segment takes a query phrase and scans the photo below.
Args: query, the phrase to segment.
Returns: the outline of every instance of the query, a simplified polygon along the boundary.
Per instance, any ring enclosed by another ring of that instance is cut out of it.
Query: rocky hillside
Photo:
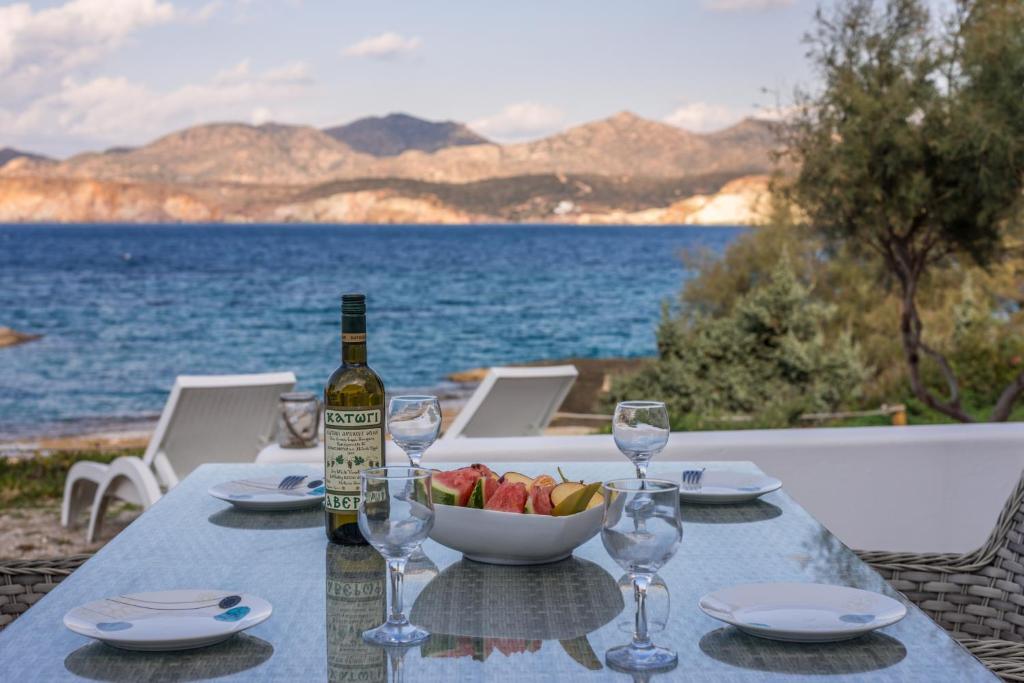
[[[20,155],[0,167],[0,221],[264,221],[457,223],[475,221],[610,223],[755,223],[763,218],[766,175],[772,168],[778,124],[749,119],[723,131],[700,135],[625,112],[531,142],[501,145],[484,141],[460,124],[433,123],[399,115],[358,121],[348,126],[322,131],[304,125],[213,123],[177,131],[138,148],[117,148],[56,161]]]
[[[463,124],[451,121],[434,122],[403,114],[398,113],[380,117],[366,117],[345,125],[324,129],[325,133],[347,145],[353,150],[379,157],[396,156],[408,150],[417,150],[429,153],[445,148],[490,143],[487,139],[475,133]]]
[[[28,152],[23,151],[9,147],[0,148],[0,166],[4,166],[8,162],[14,159],[25,159],[33,161],[48,161],[47,157]]]

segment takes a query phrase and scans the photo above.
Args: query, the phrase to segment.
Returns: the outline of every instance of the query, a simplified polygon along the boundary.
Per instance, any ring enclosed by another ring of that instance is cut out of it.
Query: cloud
[[[120,46],[128,36],[140,28],[170,22],[176,18],[175,8],[171,3],[158,0],[71,0],[62,5],[35,11],[25,2],[0,7],[0,86],[8,102],[44,91],[76,68],[94,62]]]
[[[564,113],[557,108],[533,102],[522,102],[506,106],[499,113],[470,122],[469,127],[482,135],[502,141],[511,141],[539,137],[554,132],[563,126],[565,119]]]
[[[35,99],[18,112],[0,108],[0,129],[11,135],[42,137],[49,131],[60,131],[62,135],[96,144],[137,144],[182,127],[212,120],[251,120],[258,123],[266,122],[271,116],[271,105],[278,105],[276,111],[287,111],[294,101],[307,93],[312,82],[305,63],[295,62],[253,74],[248,59],[216,74],[208,82],[188,84],[172,90],[158,91],[122,77],[102,77],[81,81],[69,76],[64,78],[54,92]]]
[[[791,6],[795,4],[795,0],[703,0],[703,7],[708,10],[718,12],[735,12],[752,10],[756,11],[772,9]]]
[[[723,128],[734,123],[746,115],[730,107],[702,102],[695,102],[680,106],[663,118],[664,122],[692,131],[704,132]]]
[[[395,32],[386,32],[379,35],[366,38],[346,48],[343,52],[344,56],[353,57],[359,57],[383,60],[393,59],[415,51],[421,46],[421,40],[417,37],[406,38]]]

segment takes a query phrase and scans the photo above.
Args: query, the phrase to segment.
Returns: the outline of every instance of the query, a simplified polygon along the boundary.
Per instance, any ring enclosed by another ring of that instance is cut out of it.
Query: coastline
[[[41,453],[76,451],[102,451],[109,452],[145,449],[159,418],[158,413],[131,417],[90,418],[59,423],[39,431],[25,429],[0,436],[0,457],[28,457]],[[645,358],[569,358],[541,360],[517,364],[524,366],[576,365],[580,375],[560,409],[562,413],[593,414],[600,410],[599,398],[606,391],[612,376],[633,370],[644,362]],[[476,368],[453,373],[433,387],[419,388],[403,388],[401,392],[430,392],[439,396],[446,424],[457,415],[486,372],[487,368]],[[590,418],[555,417],[550,428],[552,433],[563,434],[587,433],[600,425]]]

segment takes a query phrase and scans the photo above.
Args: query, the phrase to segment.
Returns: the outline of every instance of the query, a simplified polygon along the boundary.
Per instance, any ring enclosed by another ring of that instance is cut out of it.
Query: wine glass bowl
[[[637,478],[641,479],[645,478],[648,465],[653,456],[661,452],[667,444],[670,432],[670,426],[667,408],[663,402],[651,401],[627,401],[617,404],[613,417],[613,437],[617,447],[636,466]]]
[[[677,662],[677,654],[671,650],[656,646],[651,642],[648,629],[647,594],[657,571],[675,555],[682,538],[682,527],[679,512],[679,485],[669,481],[637,478],[608,481],[602,486],[605,503],[602,530],[602,541],[609,555],[632,577],[636,604],[635,626],[632,643],[608,650],[606,657],[609,664],[625,670],[638,671],[662,670],[674,667]]]
[[[402,467],[385,467],[365,470],[360,475],[360,503],[358,513],[359,528],[363,536],[387,561],[391,583],[391,612],[385,623],[362,634],[365,641],[380,645],[406,645],[425,641],[429,636],[428,632],[410,623],[403,610],[402,592],[405,566],[411,556],[428,536],[434,521],[434,511],[431,496],[431,472],[420,468]]]
[[[394,396],[388,404],[388,427],[393,441],[406,453],[412,467],[418,467],[423,454],[439,436],[442,420],[442,414],[437,396],[422,395]]]

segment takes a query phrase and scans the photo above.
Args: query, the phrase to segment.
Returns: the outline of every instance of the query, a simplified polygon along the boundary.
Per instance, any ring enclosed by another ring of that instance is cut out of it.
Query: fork
[[[269,490],[292,490],[298,487],[307,477],[304,475],[289,475],[284,478],[276,487],[258,482],[246,480],[242,480],[238,483],[254,488]]]
[[[702,468],[699,470],[685,470],[682,474],[682,484],[684,489],[692,491],[700,490],[702,483],[702,479],[706,468]]]

